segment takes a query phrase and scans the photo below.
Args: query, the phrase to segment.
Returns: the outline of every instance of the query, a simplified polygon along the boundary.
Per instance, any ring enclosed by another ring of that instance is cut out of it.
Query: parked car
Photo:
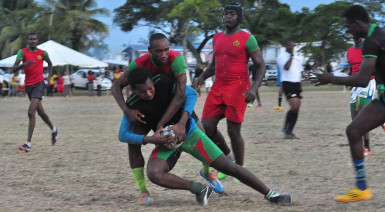
[[[348,76],[348,72],[347,74],[346,69],[338,69],[336,70],[331,72],[332,75],[335,76],[344,77]]]
[[[74,87],[78,88],[82,88],[87,89],[87,85],[88,81],[87,77],[88,75],[88,71],[90,70],[94,72],[95,78],[96,78],[98,72],[100,72],[100,70],[98,69],[80,69],[71,75],[72,81],[73,84],[74,82]],[[104,77],[103,73],[100,75],[103,77],[101,89],[104,90],[110,90],[112,85],[112,83],[110,79]],[[96,82],[94,82],[94,88],[96,91],[97,87]]]
[[[277,66],[274,64],[266,64],[266,69],[265,80],[276,80],[277,78]]]

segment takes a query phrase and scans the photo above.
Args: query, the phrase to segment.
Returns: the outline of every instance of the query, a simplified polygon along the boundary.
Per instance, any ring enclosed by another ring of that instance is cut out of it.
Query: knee
[[[241,131],[237,129],[239,128],[229,126],[227,129],[228,131],[228,135],[229,133],[230,138],[234,139],[235,138],[239,138],[241,136],[240,132]]]
[[[147,169],[147,176],[151,182],[158,185],[161,184],[162,176],[163,172],[162,174],[161,170],[156,168],[157,167],[152,167],[148,166]]]
[[[359,132],[358,128],[355,127],[351,124],[349,124],[346,128],[346,134],[348,138],[350,138],[361,137],[361,133]]]
[[[36,111],[30,110],[28,110],[28,117],[31,118],[35,118],[35,115]]]

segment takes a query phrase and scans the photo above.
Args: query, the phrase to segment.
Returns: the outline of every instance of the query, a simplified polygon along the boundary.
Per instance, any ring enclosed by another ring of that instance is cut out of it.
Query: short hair
[[[229,3],[231,4],[227,4],[224,8],[224,12],[226,10],[235,10],[237,14],[237,23],[239,24],[241,23],[243,19],[242,8],[240,4],[234,3]]]
[[[286,46],[290,43],[296,43],[294,40],[290,39],[286,40],[285,39],[284,45]]]
[[[149,42],[150,46],[151,46],[151,45],[154,40],[167,39],[167,38],[164,34],[160,33],[156,33],[152,35],[151,34]]]
[[[152,76],[150,72],[147,68],[139,66],[131,70],[128,75],[129,83],[132,89],[136,89],[136,85],[139,84],[144,84],[147,80],[152,78]]]
[[[27,39],[28,39],[30,35],[36,35],[37,37],[37,33],[33,32],[32,32],[27,35]]]
[[[364,22],[365,23],[370,23],[370,20],[369,15],[366,9],[363,7],[359,5],[354,5],[350,7],[343,13],[342,17],[346,18],[349,21],[354,21],[359,20]]]

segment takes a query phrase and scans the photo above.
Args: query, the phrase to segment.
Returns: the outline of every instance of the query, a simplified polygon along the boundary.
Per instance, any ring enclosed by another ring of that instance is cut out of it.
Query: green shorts
[[[170,150],[160,145],[156,146],[152,152],[149,159],[150,160],[153,158],[158,158],[166,160],[169,166],[169,171],[174,167],[182,152],[186,152],[202,162],[207,165],[209,165],[219,157],[223,152],[218,148],[216,144],[212,141],[197,127],[186,139],[185,141],[179,148]]]
[[[359,106],[361,105],[365,105],[371,102],[372,100],[372,99],[360,97],[358,97],[356,102],[352,103],[350,103],[350,106],[351,110],[357,111]]]

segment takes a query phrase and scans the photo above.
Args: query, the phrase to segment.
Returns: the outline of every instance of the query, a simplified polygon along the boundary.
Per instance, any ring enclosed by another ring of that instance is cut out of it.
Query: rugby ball
[[[165,127],[163,132],[163,136],[165,136],[171,134],[173,138],[174,142],[169,144],[170,145],[164,145],[166,148],[171,149],[175,149],[181,146],[183,144],[181,143],[177,144],[177,139],[175,137],[175,132],[169,128],[173,127],[171,126],[173,125],[169,125]]]

